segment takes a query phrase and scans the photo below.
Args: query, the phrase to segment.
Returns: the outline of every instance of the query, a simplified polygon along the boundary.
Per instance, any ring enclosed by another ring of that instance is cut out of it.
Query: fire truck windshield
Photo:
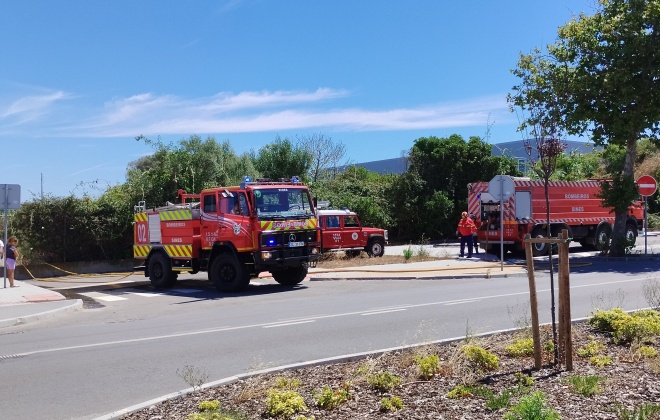
[[[280,188],[273,188],[255,189],[254,193],[256,201],[257,211],[259,219],[264,220],[302,219],[314,217],[314,211],[311,202],[309,191],[305,188],[285,187]]]

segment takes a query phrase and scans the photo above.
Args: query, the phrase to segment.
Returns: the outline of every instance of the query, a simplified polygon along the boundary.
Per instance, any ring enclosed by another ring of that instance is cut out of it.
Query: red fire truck
[[[276,182],[263,178],[253,182],[248,178],[239,186],[203,189],[200,194],[189,194],[179,189],[180,203],[150,209],[142,202],[135,206],[134,223],[134,257],[142,263],[138,269],[143,270],[155,288],[172,287],[180,272],[196,273],[200,271],[208,271],[208,277],[220,291],[235,292],[246,288],[251,278],[264,271],[269,271],[278,283],[288,286],[297,284],[304,280],[310,266],[314,266],[320,255],[320,234],[314,208],[307,188],[296,177]]]
[[[511,177],[514,187],[513,193],[503,203],[503,220],[500,224],[500,202],[488,192],[489,182],[479,182],[468,185],[468,210],[475,218],[479,245],[488,252],[496,252],[500,249],[501,239],[500,226],[504,227],[503,242],[506,251],[519,251],[524,249],[523,240],[525,234],[530,233],[532,237],[539,238],[547,236],[547,226],[550,225],[551,234],[554,238],[564,229],[568,230],[570,238],[585,247],[604,249],[609,242],[614,221],[613,209],[603,207],[602,201],[598,196],[601,190],[601,180],[575,181],[550,181],[548,186],[551,218],[547,221],[545,192],[543,181]],[[643,204],[637,200],[629,207],[625,234],[627,240],[635,240],[639,230],[643,228]],[[547,255],[550,244],[534,244],[533,249],[534,256]]]

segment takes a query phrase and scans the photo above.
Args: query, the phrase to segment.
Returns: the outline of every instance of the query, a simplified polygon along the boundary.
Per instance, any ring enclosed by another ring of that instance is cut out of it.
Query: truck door
[[[361,230],[359,221],[356,215],[347,215],[342,217],[343,228],[342,231],[342,247],[347,248],[360,247],[360,240]]]
[[[201,223],[200,227],[201,243],[202,248],[206,249],[211,248],[218,239],[219,225],[219,218],[217,202],[217,196],[216,192],[212,192],[201,195]]]
[[[340,216],[336,215],[330,215],[326,216],[322,216],[322,233],[323,249],[334,249],[341,248],[342,244],[341,245],[342,241],[340,225]]]
[[[244,192],[228,192],[223,192],[218,195],[220,212],[219,217],[219,240],[233,243],[238,251],[249,251],[253,249],[251,221],[249,215],[249,210],[247,200]]]

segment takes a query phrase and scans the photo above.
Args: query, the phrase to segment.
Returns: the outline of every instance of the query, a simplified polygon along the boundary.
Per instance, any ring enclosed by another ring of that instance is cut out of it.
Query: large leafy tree
[[[256,153],[252,152],[252,159],[255,167],[264,177],[276,180],[283,178],[289,179],[293,176],[300,176],[306,178],[312,163],[312,155],[299,144],[294,144],[291,140],[277,136],[275,140],[261,148]]]
[[[394,188],[396,200],[405,200],[405,202],[395,204],[395,213],[400,229],[410,232],[416,236],[420,234],[419,229],[424,229],[422,233],[433,238],[450,236],[455,230],[454,224],[460,217],[460,212],[467,208],[467,185],[474,182],[488,181],[498,174],[519,175],[516,162],[511,158],[500,156],[492,156],[492,146],[474,135],[466,142],[462,136],[454,134],[446,138],[431,137],[416,139],[410,152],[408,174]]]
[[[613,144],[625,147],[626,152],[622,172],[613,175],[612,184],[604,190],[614,189],[614,194],[605,194],[616,200],[607,203],[615,208],[616,216],[610,252],[616,255],[625,249],[619,242],[624,241],[624,234],[627,205],[635,197],[634,170],[637,142],[643,137],[658,139],[660,135],[660,57],[657,49],[660,44],[660,0],[599,0],[599,8],[593,16],[582,14],[560,28],[555,43],[547,46],[547,53],[536,50],[529,54],[522,54],[513,72],[522,82],[514,88],[509,100],[523,109],[543,109],[525,115],[523,125],[557,126],[571,134],[581,134],[590,132],[596,145]]]
[[[212,137],[203,140],[198,136],[194,135],[175,144],[164,144],[159,140],[151,140],[140,136],[136,139],[142,141],[156,149],[154,153],[130,163],[127,172],[127,192],[135,201],[144,200],[151,206],[163,205],[167,201],[174,201],[177,197],[177,191],[181,189],[196,193],[207,187],[237,185],[245,175],[254,177],[258,174],[249,156],[244,154],[238,157],[228,141],[219,143]]]

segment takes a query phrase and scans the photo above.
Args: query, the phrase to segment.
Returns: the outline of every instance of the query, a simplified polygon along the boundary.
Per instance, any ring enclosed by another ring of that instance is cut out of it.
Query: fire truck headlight
[[[387,242],[389,240],[388,235],[388,230],[384,230],[384,238]]]
[[[311,253],[312,255],[316,255],[320,254],[320,249],[316,247],[315,247],[311,249]]]
[[[261,255],[262,260],[266,260],[274,258],[274,252],[268,251],[263,251],[262,250]]]

